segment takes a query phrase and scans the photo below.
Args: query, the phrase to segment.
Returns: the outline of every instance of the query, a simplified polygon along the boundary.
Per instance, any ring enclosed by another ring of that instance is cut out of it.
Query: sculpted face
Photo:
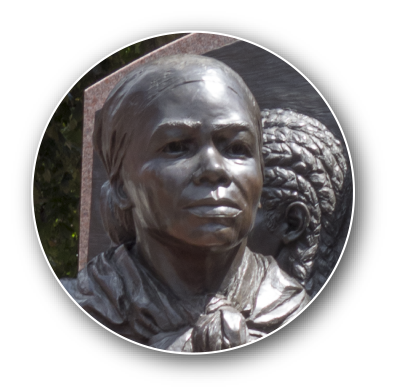
[[[122,172],[124,192],[131,201],[137,232],[142,229],[161,239],[203,247],[227,249],[236,245],[247,236],[253,225],[262,189],[262,175],[258,136],[258,119],[248,98],[241,92],[227,87],[221,76],[204,81],[184,83],[162,93],[145,111],[141,128],[137,131],[123,161]]]

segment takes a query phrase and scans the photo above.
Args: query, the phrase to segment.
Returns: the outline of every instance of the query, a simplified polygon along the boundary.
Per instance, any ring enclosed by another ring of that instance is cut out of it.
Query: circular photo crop
[[[40,144],[35,166],[33,195],[35,217],[40,240],[49,263],[64,289],[80,308],[99,324],[124,339],[157,350],[188,354],[219,352],[241,347],[265,338],[289,323],[302,313],[328,282],[340,259],[348,238],[353,212],[353,176],[349,151],[339,124],[324,98],[298,70],[269,50],[234,37],[203,33],[182,33],[160,36],[136,43],[109,56],[84,75],[64,97],[51,119]]]

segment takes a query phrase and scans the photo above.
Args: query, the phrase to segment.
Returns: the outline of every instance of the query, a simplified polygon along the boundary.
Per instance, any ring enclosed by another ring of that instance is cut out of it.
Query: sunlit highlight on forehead
[[[215,98],[219,98],[223,96],[227,90],[229,90],[239,96],[241,95],[231,86],[219,79],[210,77],[201,77],[201,79],[199,80],[184,81],[181,83],[172,86],[172,90],[183,86],[188,84],[195,83],[203,83],[204,88],[210,93],[211,97]]]
[[[218,98],[222,97],[229,88],[225,85],[222,83],[215,80],[214,81],[207,79],[208,80],[204,80],[204,86],[205,88],[213,98]]]

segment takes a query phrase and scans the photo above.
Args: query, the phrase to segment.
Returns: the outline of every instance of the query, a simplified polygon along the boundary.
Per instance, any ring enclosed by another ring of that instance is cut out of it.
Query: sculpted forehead
[[[239,131],[243,130],[251,133],[255,143],[258,143],[260,138],[258,125],[259,115],[255,115],[255,111],[249,101],[225,84],[218,78],[209,78],[204,80],[180,84],[161,93],[145,110],[146,120],[141,126],[139,133],[134,135],[133,151],[138,155],[147,148],[152,136],[162,130],[181,133],[181,129],[187,130],[189,135],[194,137],[214,131],[218,132],[225,128]]]
[[[188,64],[169,69],[167,69],[167,64],[159,65],[159,64],[143,76],[135,89],[139,91],[141,96],[145,99],[147,105],[154,103],[156,99],[159,99],[162,94],[175,89],[180,86],[197,83],[204,83],[210,86],[210,92],[214,93],[215,89],[217,93],[226,88],[231,90],[236,94],[244,99],[254,106],[256,102],[241,78],[229,69],[218,67],[215,63],[211,64]]]
[[[248,122],[250,126],[255,126],[260,116],[255,117],[253,108],[248,100],[218,79],[208,80],[181,84],[163,93],[156,101],[154,105],[161,119],[167,118],[182,119],[185,121],[201,121],[203,125],[218,124],[224,121],[225,123],[234,122]]]
[[[220,120],[240,122],[247,121],[250,126],[257,126],[260,119],[260,112],[252,95],[240,77],[220,63],[213,63],[213,68],[208,60],[208,65],[192,64],[179,64],[175,67],[168,69],[168,64],[154,66],[152,70],[147,71],[135,88],[139,93],[135,94],[138,98],[141,105],[139,118],[132,120],[125,117],[121,120],[132,122],[139,122],[138,131],[135,131],[133,136],[134,140],[147,137],[146,131],[152,130],[163,121],[177,120],[194,121],[204,120],[206,122],[212,121],[219,122]],[[130,93],[127,99],[133,104],[133,94]],[[140,122],[143,115],[143,123]]]
[[[215,94],[222,97],[225,89],[227,97],[232,95],[232,102],[238,96],[238,103],[242,105],[242,109],[251,113],[253,118],[260,119],[260,110],[252,94],[239,75],[219,61],[207,57],[188,55],[179,56],[167,57],[147,64],[133,71],[120,82],[112,91],[103,107],[101,125],[95,133],[95,145],[106,167],[109,176],[114,175],[118,172],[127,149],[139,137],[138,133],[144,132],[152,124],[156,103],[166,96],[168,92],[172,90],[172,98],[176,95],[175,91],[179,91],[192,85],[211,85],[209,96],[213,98]],[[192,93],[186,93],[181,99],[193,102]],[[225,100],[221,100],[221,104],[225,106]],[[190,88],[189,91],[193,90],[195,93],[195,88]]]

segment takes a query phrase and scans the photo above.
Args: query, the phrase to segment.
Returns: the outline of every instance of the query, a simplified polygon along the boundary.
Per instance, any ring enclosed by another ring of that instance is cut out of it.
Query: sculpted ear
[[[286,223],[287,225],[286,230],[283,234],[282,239],[286,245],[298,239],[304,232],[308,226],[310,222],[310,214],[307,206],[302,202],[294,202],[289,204],[286,210],[285,217]]]
[[[117,178],[112,181],[111,182],[111,187],[112,185],[114,199],[117,205],[121,210],[125,210],[133,207],[133,203],[131,199],[129,197],[124,188],[124,186],[123,181],[119,178]]]

